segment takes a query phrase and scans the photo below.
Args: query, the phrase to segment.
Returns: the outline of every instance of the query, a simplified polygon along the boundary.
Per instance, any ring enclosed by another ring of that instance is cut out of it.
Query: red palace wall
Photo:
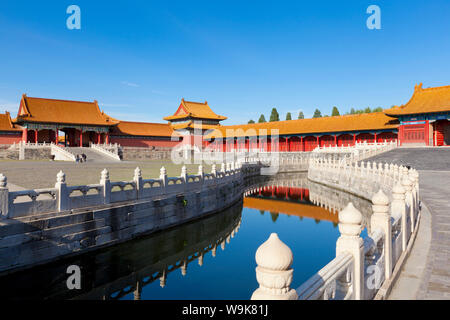
[[[358,142],[362,142],[373,143],[374,141],[374,135],[369,133],[361,133],[356,136],[356,141]]]
[[[204,146],[208,146],[212,150],[222,151],[245,150],[249,150],[258,149],[264,151],[270,151],[273,147],[273,151],[288,152],[311,151],[315,149],[319,143],[321,147],[337,146],[353,146],[357,142],[364,142],[373,143],[375,139],[375,135],[370,133],[361,133],[357,135],[351,134],[345,134],[337,135],[332,134],[320,136],[318,139],[316,136],[307,136],[303,137],[293,136],[287,138],[285,137],[280,137],[278,141],[272,146],[270,138],[258,141],[254,138],[243,140],[245,139],[236,139],[233,146],[233,140],[231,139],[226,141],[212,141],[214,142],[205,141]],[[394,141],[397,139],[397,134],[392,132],[386,132],[382,133],[378,133],[376,137],[377,142]]]
[[[337,138],[337,145],[340,146],[350,146],[354,145],[354,136],[349,134],[342,134],[344,135],[339,135]]]
[[[304,151],[309,152],[307,151],[312,151],[316,148],[318,144],[317,141],[317,137],[312,136],[308,136],[303,138],[304,144]]]
[[[1,133],[0,131],[0,145],[4,145],[3,144],[7,145],[11,144],[18,143],[22,140],[22,133],[16,134],[9,134]]]
[[[428,119],[425,123],[419,124],[402,124],[399,128],[399,135],[400,145],[411,143],[416,143],[420,144],[429,145],[429,123]]]
[[[326,136],[321,136],[319,139],[320,147],[324,147],[335,146],[335,140],[334,136],[328,135],[324,135]]]
[[[388,141],[386,142],[395,141],[397,138],[397,134],[390,132],[384,132],[386,133],[377,134],[377,142],[383,142]]]
[[[433,140],[435,145],[438,146],[449,146],[450,144],[450,121],[446,120],[439,120],[434,123],[434,135]]]
[[[289,138],[289,150],[292,151],[302,151],[302,147],[301,140],[299,137],[293,137]]]
[[[160,147],[173,147],[180,143],[179,141],[161,140],[141,138],[141,139],[137,138],[117,137],[112,136],[111,138],[110,136],[110,143],[114,144],[115,143],[122,145],[120,146],[129,147],[151,147],[155,146]]]

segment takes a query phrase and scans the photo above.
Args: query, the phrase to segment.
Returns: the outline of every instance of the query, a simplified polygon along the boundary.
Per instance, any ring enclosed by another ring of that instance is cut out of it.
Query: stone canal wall
[[[127,161],[131,161],[154,160],[164,160],[171,159],[171,152],[172,148],[164,147],[121,147],[122,160]]]
[[[161,169],[160,179],[143,179],[138,167],[133,181],[111,182],[107,170],[103,171],[100,183],[96,185],[76,186],[66,186],[64,173],[59,172],[55,188],[9,192],[7,188],[6,177],[0,175],[0,201],[3,218],[0,222],[0,272],[5,273],[45,263],[61,258],[120,243],[136,237],[181,224],[212,213],[221,211],[242,199],[245,178],[259,174],[260,165],[245,165],[229,164],[217,171],[214,165],[211,173],[204,173],[200,165],[198,175],[189,175],[184,166],[180,177],[167,177],[165,169]]]

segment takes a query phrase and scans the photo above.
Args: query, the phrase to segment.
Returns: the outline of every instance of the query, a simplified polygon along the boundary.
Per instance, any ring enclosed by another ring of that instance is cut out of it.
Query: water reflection
[[[295,278],[300,283],[333,257],[337,236],[338,212],[351,200],[363,214],[365,223],[369,222],[370,203],[354,196],[308,181],[305,174],[281,174],[277,176],[269,176],[247,179],[245,196],[242,202],[224,211],[190,223],[116,246],[0,278],[1,295],[3,299],[103,299],[107,300],[128,299],[248,299],[256,284],[254,269],[254,253],[270,232],[278,232],[295,252],[294,267],[296,271]],[[67,275],[66,270],[69,265],[79,265],[82,272],[82,289],[73,291],[67,289],[66,284]],[[218,248],[226,251],[216,257]],[[243,221],[239,237],[235,237]]]
[[[270,212],[273,221],[275,222],[279,213],[296,216],[313,218],[318,223],[323,220],[330,221],[337,227],[338,221],[338,214],[350,201],[363,215],[363,226],[370,228],[371,203],[368,201],[357,196],[316,183],[308,180],[306,174],[292,173],[288,173],[275,176],[257,177],[249,181],[244,200],[244,207],[246,207],[258,210],[263,214],[265,212]]]
[[[143,287],[155,281],[159,281],[161,287],[166,287],[169,274],[179,269],[182,276],[187,276],[189,264],[197,260],[199,267],[204,264],[203,258],[209,251],[214,258],[219,245],[223,251],[238,231],[241,223],[242,202],[225,211],[182,226],[154,234],[150,236],[79,257],[21,272],[0,278],[1,296],[5,299],[89,299],[117,300],[133,292],[135,300],[140,298]],[[81,267],[82,281],[81,290],[67,290],[66,283],[67,276],[66,270],[69,265],[77,265]]]

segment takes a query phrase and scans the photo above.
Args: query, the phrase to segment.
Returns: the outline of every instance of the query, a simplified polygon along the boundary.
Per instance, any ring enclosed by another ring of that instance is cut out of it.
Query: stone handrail
[[[67,186],[64,173],[60,171],[57,176],[57,180],[54,188],[17,191],[9,191],[7,185],[7,178],[0,173],[0,218],[6,219],[26,216],[50,212],[62,212],[74,209],[105,205],[119,202],[153,198],[169,195],[178,194],[213,188],[220,185],[232,184],[241,180],[244,174],[253,174],[260,170],[260,166],[244,164],[229,164],[220,172],[216,171],[215,165],[213,165],[211,174],[204,174],[201,165],[197,175],[188,175],[184,165],[180,177],[168,177],[163,166],[160,171],[160,177],[156,179],[143,179],[140,168],[135,169],[133,181],[110,182],[108,170],[104,169],[101,174],[101,178],[99,184],[75,186]]]
[[[409,170],[405,167],[392,164],[371,162],[349,163],[330,158],[318,158],[311,162],[308,172],[308,179],[315,182],[327,185],[334,188],[344,190],[371,201],[371,196],[381,188],[386,194],[390,195],[396,183],[402,183],[405,176],[412,179],[414,186],[418,191],[418,174],[416,170]]]
[[[352,277],[353,265],[353,256],[347,252],[338,256],[316,274],[303,284],[296,290],[298,295],[299,300],[321,300],[336,299],[336,293],[340,293],[344,290],[337,290],[336,286],[340,279],[346,280],[341,283],[348,283],[347,279]],[[346,291],[351,293],[351,288]],[[345,295],[341,299],[346,300]]]
[[[114,150],[118,150],[118,146],[116,143],[115,145],[109,144],[98,144],[90,143],[90,147],[95,150],[115,160],[120,161],[122,161],[121,160],[118,154],[111,151],[108,149],[114,148]]]
[[[391,284],[393,270],[398,268],[397,264],[407,253],[407,247],[414,239],[420,217],[419,188],[419,177],[416,170],[394,165],[351,163],[329,159],[314,159],[308,172],[308,179],[327,186],[347,191],[372,202],[372,213],[368,226],[363,224],[362,214],[350,202],[339,214],[339,230],[341,234],[336,245],[336,258],[296,290],[299,299],[363,299],[384,298]],[[261,291],[272,292],[276,290],[277,294],[269,299],[298,299],[286,293],[292,280],[281,279],[265,284],[259,281],[260,268],[256,272]],[[268,251],[265,260],[286,261],[287,257],[280,257],[274,254],[279,249],[275,246]],[[278,269],[278,272],[291,270],[289,264],[284,264],[282,269],[269,268],[270,272]],[[368,236],[363,240],[359,234],[366,226],[368,230]],[[341,263],[349,253],[352,257],[352,262]],[[268,299],[270,296],[257,296],[253,299]]]
[[[329,146],[317,147],[312,151],[315,153],[323,152],[328,153],[354,152],[356,150],[362,151],[365,150],[372,151],[370,152],[375,154],[391,150],[397,147],[397,140],[389,142],[385,140],[384,142],[376,142],[372,143],[362,142],[357,142],[352,146],[348,145],[336,146]]]
[[[51,154],[55,156],[55,160],[70,161],[75,161],[76,158],[75,155],[68,151],[64,148],[52,142],[50,143],[42,142],[44,143],[40,143],[22,142],[22,141],[17,144],[15,144],[11,145],[10,149],[13,150],[18,149],[22,151],[25,149],[41,149],[50,148],[51,152]]]
[[[51,152],[54,156],[55,154],[55,160],[75,161],[76,161],[76,156],[64,148],[59,146],[53,143],[50,144],[51,148]]]

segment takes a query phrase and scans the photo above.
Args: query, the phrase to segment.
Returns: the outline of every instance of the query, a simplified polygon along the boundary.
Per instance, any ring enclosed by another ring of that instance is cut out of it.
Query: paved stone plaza
[[[77,185],[94,184],[99,182],[101,171],[105,168],[109,169],[111,181],[129,181],[133,179],[134,171],[137,166],[141,167],[143,178],[154,178],[159,177],[161,165],[166,168],[168,176],[179,176],[181,172],[181,165],[175,165],[169,160],[155,160],[151,161],[127,161],[110,163],[92,162],[81,163],[57,161],[0,161],[0,173],[3,173],[7,178],[11,190],[15,186],[27,189],[46,188],[53,187],[56,181],[56,175],[61,169],[66,175],[66,180],[68,185]],[[198,171],[198,165],[187,165],[188,172],[195,175]],[[205,172],[210,172],[210,166],[204,165]]]
[[[391,294],[391,299],[450,299],[450,164],[450,148],[400,148],[375,157],[369,160],[400,164],[409,165],[419,170],[420,178],[420,197],[426,206],[417,238],[413,249]],[[428,210],[432,221],[427,217]]]

